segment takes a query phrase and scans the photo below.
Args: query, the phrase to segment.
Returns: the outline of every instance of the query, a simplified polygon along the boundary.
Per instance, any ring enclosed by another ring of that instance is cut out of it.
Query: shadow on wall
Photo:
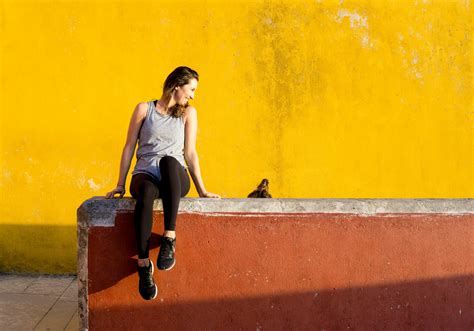
[[[0,227],[0,272],[18,272],[37,273],[60,274],[76,274],[77,231],[75,225],[66,226],[56,225],[26,225],[2,224]]]
[[[89,295],[111,288],[123,279],[128,277],[137,273],[137,260],[138,258],[134,238],[134,232],[133,225],[130,223],[126,225],[130,228],[126,231],[131,235],[127,238],[122,238],[121,245],[117,245],[112,250],[104,249],[100,250],[100,246],[96,249],[92,247],[91,251],[101,251],[108,256],[116,261],[119,266],[114,267],[114,272],[101,274],[100,280],[90,284]],[[161,235],[152,232],[150,239],[149,247],[151,251],[160,247],[161,239]],[[105,231],[99,234],[98,242],[101,243],[107,242],[111,243],[115,240],[117,240],[117,236],[114,238],[110,238],[108,233]],[[102,256],[97,256],[89,255],[90,263],[94,264],[101,265]],[[156,254],[152,255],[150,252],[150,258],[156,263]],[[89,244],[93,246],[94,242]],[[153,221],[156,225],[156,220]]]
[[[124,300],[123,305],[116,307],[109,305],[97,308],[90,314],[90,327],[109,328],[120,326],[125,329],[139,326],[135,321],[141,321],[139,327],[144,329],[158,325],[162,328],[181,329],[197,328],[202,329],[227,329],[286,330],[290,329],[309,330],[317,327],[321,329],[364,329],[371,330],[380,329],[389,330],[412,329],[437,330],[471,330],[473,325],[472,296],[466,294],[465,290],[474,287],[474,276],[464,276],[444,279],[438,279],[377,286],[359,287],[344,289],[316,290],[311,292],[279,295],[269,295],[256,298],[221,299],[215,301],[171,302],[156,300],[143,305],[137,305]]]

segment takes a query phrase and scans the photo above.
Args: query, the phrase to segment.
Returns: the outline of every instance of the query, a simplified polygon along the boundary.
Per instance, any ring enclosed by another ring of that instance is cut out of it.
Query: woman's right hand
[[[118,185],[115,189],[109,192],[105,195],[105,198],[110,199],[110,198],[114,198],[116,194],[119,194],[119,198],[121,198],[123,197],[125,193],[125,189],[124,186],[122,186]]]

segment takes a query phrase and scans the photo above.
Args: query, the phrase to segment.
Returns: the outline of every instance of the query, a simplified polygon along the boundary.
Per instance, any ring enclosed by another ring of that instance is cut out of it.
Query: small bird
[[[248,195],[248,198],[272,198],[272,197],[268,190],[269,183],[268,179],[263,179],[259,185],[258,184],[257,190],[255,190]]]

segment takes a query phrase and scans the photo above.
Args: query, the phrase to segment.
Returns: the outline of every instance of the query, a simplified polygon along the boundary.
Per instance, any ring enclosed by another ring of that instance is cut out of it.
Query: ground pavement
[[[77,278],[72,276],[31,275],[10,274],[0,274],[0,330],[78,330],[78,311]]]

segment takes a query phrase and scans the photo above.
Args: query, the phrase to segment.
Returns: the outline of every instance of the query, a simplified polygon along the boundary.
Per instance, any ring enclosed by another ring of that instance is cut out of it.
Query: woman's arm
[[[184,156],[190,172],[193,181],[197,191],[200,197],[220,198],[220,196],[216,194],[212,193],[206,191],[201,175],[197,151],[196,150],[197,120],[197,112],[195,108],[191,106],[187,108],[185,116],[185,133]]]
[[[147,103],[139,103],[135,108],[129,126],[125,145],[123,149],[120,163],[119,176],[116,188],[106,194],[105,198],[112,198],[118,193],[121,199],[125,193],[125,188],[126,178],[128,173],[135,149],[138,137],[139,132],[143,121],[146,116],[147,108],[148,107]]]

